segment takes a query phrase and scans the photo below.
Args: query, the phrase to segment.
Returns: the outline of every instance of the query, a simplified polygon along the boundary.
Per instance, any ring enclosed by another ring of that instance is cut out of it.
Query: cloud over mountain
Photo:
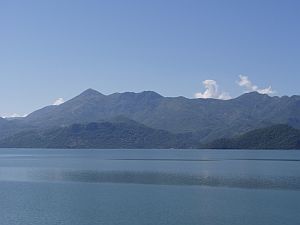
[[[195,93],[195,98],[202,98],[206,99],[208,98],[219,99],[228,100],[226,99],[231,99],[231,96],[226,92],[224,92],[220,91],[219,87],[216,81],[214,80],[205,80],[204,79],[203,84],[206,90],[202,93],[201,92],[197,93]]]
[[[59,105],[65,102],[63,98],[58,98],[58,99],[54,101],[53,105]]]
[[[17,113],[13,113],[13,114],[5,116],[1,116],[4,118],[12,118],[21,117],[25,117],[29,114],[24,114],[22,115]]]
[[[239,75],[239,81],[237,81],[237,84],[242,87],[245,88],[246,92],[251,92],[255,91],[261,94],[274,94],[275,92],[272,88],[271,86],[262,89],[258,88],[258,86],[253,84],[248,77],[248,76],[243,75]]]

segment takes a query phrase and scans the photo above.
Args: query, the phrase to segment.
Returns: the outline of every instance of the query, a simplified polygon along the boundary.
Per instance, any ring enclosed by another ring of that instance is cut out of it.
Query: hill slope
[[[275,125],[270,127],[259,129],[254,130],[246,133],[235,138],[227,139],[220,139],[216,140],[205,146],[205,147],[209,148],[218,149],[300,149],[300,130],[291,127],[287,125]]]
[[[115,148],[185,148],[194,147],[199,144],[189,136],[178,134],[172,134],[166,131],[153,129],[137,123],[133,121],[116,118],[112,121],[108,122],[81,124],[74,124],[70,126],[62,128],[54,128],[47,130],[39,130],[23,131],[0,141],[0,147],[27,148],[96,148],[101,149],[106,148],[110,149]]]

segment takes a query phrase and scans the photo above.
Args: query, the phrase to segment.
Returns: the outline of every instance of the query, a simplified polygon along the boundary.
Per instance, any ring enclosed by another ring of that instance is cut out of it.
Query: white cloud
[[[21,115],[17,113],[13,113],[13,114],[7,116],[3,116],[3,118],[11,118],[22,117],[26,117],[28,114]]]
[[[206,98],[220,99],[224,100],[231,99],[231,97],[228,93],[224,92],[221,92],[217,83],[215,80],[206,80],[202,82],[206,90],[202,93],[195,93],[195,98],[201,98],[208,99]]]
[[[59,105],[64,103],[66,101],[62,98],[59,98],[55,100],[52,105]]]
[[[246,92],[251,92],[255,91],[262,94],[274,94],[275,92],[272,88],[271,86],[262,89],[258,88],[258,86],[253,84],[249,79],[248,77],[243,75],[239,75],[239,79],[241,79],[236,83],[240,86],[244,88],[245,88]]]
[[[63,98],[58,98],[58,99],[54,101],[53,105],[57,105],[56,106],[61,104],[65,102]]]
[[[16,117],[20,117],[22,116],[16,113],[14,113],[8,117],[10,117],[11,118]]]

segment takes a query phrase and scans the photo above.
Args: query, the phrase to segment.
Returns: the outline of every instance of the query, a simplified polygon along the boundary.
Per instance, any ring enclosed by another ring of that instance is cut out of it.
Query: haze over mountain
[[[79,95],[68,101],[59,105],[54,105],[45,107],[30,114],[26,117],[13,120],[0,119],[0,140],[22,132],[32,131],[41,133],[47,130],[54,130],[58,128],[70,127],[74,124],[78,124],[99,123],[121,116],[154,130],[163,130],[170,134],[188,134],[202,143],[206,143],[216,139],[225,138],[230,138],[254,129],[261,128],[277,124],[286,124],[296,128],[300,128],[300,96],[285,97],[273,97],[255,92],[244,94],[237,98],[228,100],[208,99],[190,99],[182,97],[164,97],[152,91],[147,91],[139,93],[126,92],[124,93],[116,93],[109,95],[104,95],[97,91],[92,89],[88,89]]]

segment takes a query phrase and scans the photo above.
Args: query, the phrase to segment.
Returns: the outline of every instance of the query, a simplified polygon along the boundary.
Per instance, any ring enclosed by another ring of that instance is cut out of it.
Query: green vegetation
[[[228,139],[219,139],[212,142],[204,146],[208,148],[219,149],[300,149],[300,130],[291,127],[287,125],[275,125],[270,127],[258,129],[251,131],[237,137]]]
[[[163,148],[188,148],[195,147],[200,144],[191,138],[193,136],[186,134],[172,134],[166,131],[153,129],[129,120],[124,122],[117,119],[113,122],[107,122],[83,124],[74,124],[70,126],[62,128],[55,128],[45,131],[39,130],[24,131],[4,139],[0,141],[0,147],[27,148],[99,148],[101,149],[106,148],[110,149],[119,148]]]

